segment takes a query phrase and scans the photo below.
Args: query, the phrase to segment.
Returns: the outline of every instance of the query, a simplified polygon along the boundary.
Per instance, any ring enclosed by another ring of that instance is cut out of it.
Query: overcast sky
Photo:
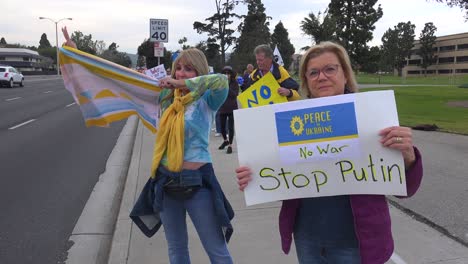
[[[55,47],[55,24],[48,20],[38,20],[40,16],[51,18],[56,21],[66,17],[72,17],[72,21],[66,20],[59,23],[59,45],[63,42],[63,38],[60,27],[67,25],[70,33],[76,30],[82,31],[85,35],[92,34],[93,40],[102,40],[108,45],[115,41],[119,46],[119,50],[130,53],[136,53],[138,47],[144,39],[149,37],[149,18],[169,19],[169,42],[164,45],[170,50],[176,50],[180,48],[178,40],[185,36],[188,40],[188,44],[194,45],[201,41],[206,40],[207,36],[197,34],[193,27],[193,21],[201,21],[215,13],[215,0],[200,0],[196,1],[184,0],[80,0],[48,0],[44,1],[30,0],[12,1],[2,0],[0,5],[2,10],[0,29],[0,37],[4,37],[8,43],[18,43],[29,46],[38,46],[41,34],[46,33],[51,44]],[[426,22],[433,22],[437,28],[436,36],[440,36],[468,32],[468,22],[464,21],[463,12],[458,8],[449,8],[444,4],[433,1],[419,0],[381,0],[377,2],[383,7],[383,16],[375,25],[374,38],[368,45],[380,45],[383,32],[401,22],[411,21],[416,27],[415,33],[417,39]],[[276,24],[281,20],[289,33],[290,39],[298,54],[300,48],[311,43],[310,38],[302,34],[299,23],[312,12],[324,11],[330,1],[322,0],[291,0],[287,1],[269,0],[263,0],[267,15],[271,17],[270,24],[271,34]],[[235,8],[236,13],[244,16],[247,12],[247,6],[240,5]],[[240,21],[235,21],[232,28],[236,28]]]

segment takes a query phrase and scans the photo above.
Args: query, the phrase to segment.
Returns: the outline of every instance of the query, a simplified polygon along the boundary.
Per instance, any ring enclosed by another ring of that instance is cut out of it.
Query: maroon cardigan
[[[350,195],[350,201],[354,219],[355,232],[358,240],[361,259],[362,264],[376,264],[385,263],[392,255],[394,248],[394,244],[391,229],[391,223],[389,209],[385,195]],[[283,201],[279,217],[279,226],[283,251],[287,254],[289,253],[292,241],[292,235],[294,230],[295,218],[300,205],[300,199],[293,199]],[[406,173],[407,197],[411,197],[418,189],[421,183],[423,172],[421,153],[414,147],[416,158],[415,164]]]

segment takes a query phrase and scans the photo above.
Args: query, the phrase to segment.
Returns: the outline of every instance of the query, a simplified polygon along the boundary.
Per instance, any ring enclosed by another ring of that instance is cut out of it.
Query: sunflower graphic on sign
[[[303,133],[304,129],[304,124],[300,116],[295,116],[291,119],[290,124],[291,131],[295,136],[299,136]]]

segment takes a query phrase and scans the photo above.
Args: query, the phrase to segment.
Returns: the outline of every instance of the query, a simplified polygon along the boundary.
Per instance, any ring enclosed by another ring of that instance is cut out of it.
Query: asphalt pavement
[[[84,211],[81,218],[88,218],[86,224],[78,224],[84,229],[75,233],[70,239],[74,244],[69,251],[67,263],[132,264],[156,263],[161,264],[169,263],[167,255],[167,249],[163,228],[151,238],[146,238],[131,221],[128,216],[131,209],[149,175],[154,140],[154,136],[140,123],[131,117],[123,131],[125,146],[120,146],[120,138],[116,147],[120,150],[108,162],[114,164],[112,160],[120,156],[119,177],[113,177],[110,172],[107,179],[103,177],[102,181],[110,181],[106,184],[95,188],[95,197],[91,196],[88,202],[94,210]],[[263,263],[282,264],[297,263],[294,246],[289,255],[284,255],[281,250],[278,228],[278,215],[281,203],[270,203],[247,207],[245,205],[243,193],[238,190],[234,172],[238,164],[236,147],[231,155],[217,149],[222,139],[211,134],[210,149],[216,174],[225,193],[234,208],[236,216],[233,221],[234,233],[228,246],[235,263]],[[395,251],[389,263],[400,264],[413,263],[468,264],[468,248],[428,225],[415,219],[396,208],[390,207],[395,244]],[[188,216],[190,249],[192,263],[210,263]],[[112,198],[103,203],[97,192],[103,192]],[[113,186],[112,190],[107,190],[101,186]],[[121,181],[121,183],[109,183],[112,181]],[[122,176],[123,171],[127,171],[126,176]]]

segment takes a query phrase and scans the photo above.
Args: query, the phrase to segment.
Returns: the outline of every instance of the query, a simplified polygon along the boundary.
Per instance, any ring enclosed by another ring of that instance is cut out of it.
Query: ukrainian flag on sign
[[[309,108],[280,112],[275,113],[276,126],[279,146],[287,146],[319,142],[357,138],[358,134],[357,125],[354,102],[345,103]]]

